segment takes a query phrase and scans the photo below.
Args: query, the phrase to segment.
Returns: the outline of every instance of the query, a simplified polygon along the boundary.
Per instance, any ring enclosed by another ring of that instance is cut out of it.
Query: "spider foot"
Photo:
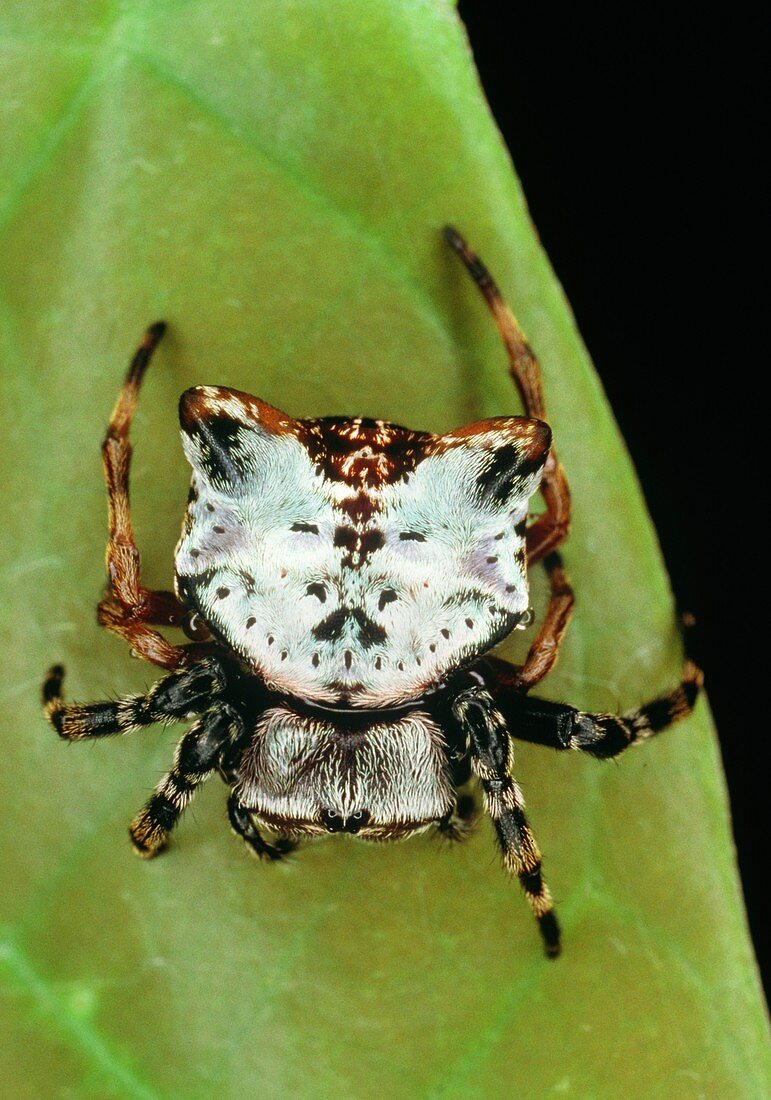
[[[271,843],[265,840],[260,836],[258,841],[252,837],[246,836],[237,829],[233,831],[244,840],[249,850],[256,858],[270,862],[280,862],[297,849],[297,842],[282,837]]]
[[[138,815],[129,828],[129,833],[134,853],[141,858],[147,860],[154,858],[165,849],[168,839],[168,832],[152,816],[146,808]]]
[[[452,842],[462,842],[468,839],[476,828],[476,804],[472,795],[465,794],[458,797],[454,809],[438,822],[438,831],[443,838]]]
[[[228,813],[232,829],[246,844],[249,850],[258,858],[274,862],[284,859],[288,855],[297,847],[297,843],[288,837],[280,836],[272,843],[265,840],[253,820],[250,813],[244,806],[240,804],[235,796],[231,796],[228,803]]]
[[[297,849],[298,843],[286,837],[279,837],[272,843],[264,842],[264,848],[262,852],[257,854],[270,861],[279,861],[284,859]]]

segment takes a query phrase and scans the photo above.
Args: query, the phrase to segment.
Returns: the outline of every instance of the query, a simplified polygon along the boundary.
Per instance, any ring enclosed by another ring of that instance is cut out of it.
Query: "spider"
[[[457,231],[447,226],[443,233],[483,294],[504,344],[526,415],[491,418],[439,435],[364,418],[295,419],[253,396],[223,387],[194,387],[179,400],[182,443],[193,473],[175,564],[175,593],[144,588],[129,510],[130,429],[143,375],[166,325],[152,324],[138,346],[108,425],[103,451],[108,498],[107,593],[97,609],[100,623],[129,642],[132,652],[169,672],[145,694],[83,705],[63,703],[63,667],[51,667],[43,686],[44,711],[65,741],[105,737],[160,722],[197,718],[178,743],[173,765],[129,828],[134,850],[148,859],[158,854],[201,783],[216,769],[229,787],[228,815],[233,829],[257,856],[277,861],[302,838],[343,832],[374,841],[396,840],[432,827],[454,841],[467,835],[476,808],[466,784],[477,777],[507,870],[519,878],[550,957],[560,953],[560,930],[512,766],[512,737],[605,760],[647,739],[690,712],[703,680],[697,666],[686,660],[681,683],[669,694],[623,715],[593,714],[527,694],[552,669],[574,605],[573,591],[557,550],[569,531],[570,497],[565,473],[552,447],[537,362],[488,271]],[[511,632],[530,625],[527,567],[542,562],[551,595],[544,620],[521,667],[485,653]],[[173,646],[156,628],[182,627],[191,642]],[[546,512],[529,522],[529,500],[540,488]]]

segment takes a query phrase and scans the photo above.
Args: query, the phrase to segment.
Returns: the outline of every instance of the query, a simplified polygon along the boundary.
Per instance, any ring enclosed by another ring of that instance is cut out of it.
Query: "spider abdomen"
[[[415,432],[385,422],[346,418],[295,420],[248,394],[217,387],[199,387],[184,393],[180,405],[183,443],[193,468],[191,493],[176,557],[176,593],[248,670],[272,690],[326,704],[378,707],[407,703],[440,686],[451,672],[467,665],[511,631],[527,613],[529,603],[524,530],[529,499],[539,485],[550,442],[549,428],[538,420],[514,417],[492,419],[443,435]]]
[[[330,832],[349,832],[371,840],[398,839],[443,818],[452,808],[454,795],[444,738],[432,716],[417,709],[395,719],[377,719],[352,729],[343,728],[331,718],[304,715],[285,704],[269,709],[260,716],[238,766],[238,776],[233,785],[239,801],[266,825],[292,834],[318,835]]]

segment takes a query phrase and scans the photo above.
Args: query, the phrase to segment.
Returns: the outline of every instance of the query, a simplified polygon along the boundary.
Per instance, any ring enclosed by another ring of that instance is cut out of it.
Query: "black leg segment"
[[[438,829],[441,835],[449,840],[461,842],[467,839],[473,833],[477,809],[473,795],[469,793],[462,793],[457,795],[455,803],[451,811],[438,822]]]
[[[279,838],[272,844],[266,841],[262,836],[254,822],[249,811],[240,803],[236,795],[232,794],[228,802],[228,814],[231,825],[235,833],[243,839],[252,852],[260,858],[273,861],[280,860],[296,848],[296,843],[285,837]]]
[[[203,716],[185,735],[178,744],[173,767],[163,778],[148,802],[131,824],[130,833],[135,851],[144,858],[150,858],[158,854],[166,844],[169,835],[200,785],[218,765],[221,755],[242,732],[242,721],[232,708],[225,704],[220,704]]]
[[[454,714],[469,735],[473,768],[480,780],[485,796],[486,809],[493,822],[506,869],[517,875],[540,928],[547,956],[554,957],[560,952],[560,933],[549,890],[542,877],[540,852],[525,815],[522,794],[511,774],[510,765],[511,742],[506,723],[489,692],[480,685],[461,691],[453,705]]]
[[[585,713],[567,705],[516,694],[501,684],[492,690],[510,728],[518,739],[561,750],[567,749],[582,751],[601,760],[616,756],[632,745],[642,743],[691,713],[703,682],[701,670],[691,661],[685,661],[681,682],[673,691],[623,715]]]
[[[60,737],[68,741],[107,736],[127,732],[159,722],[175,721],[206,710],[215,698],[222,694],[226,685],[225,674],[221,665],[215,658],[207,657],[185,670],[169,675],[154,685],[146,695],[130,695],[120,700],[87,704],[64,704],[62,696],[64,670],[61,665],[53,666],[49,671],[42,687],[42,699],[45,712]]]

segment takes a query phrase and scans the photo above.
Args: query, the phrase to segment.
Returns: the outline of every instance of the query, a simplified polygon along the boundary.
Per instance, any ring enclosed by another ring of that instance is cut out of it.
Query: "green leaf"
[[[575,492],[575,525],[565,552],[579,604],[559,666],[544,692],[586,708],[628,708],[673,683],[679,672],[679,644],[666,576],[632,468],[556,280],[540,248],[508,157],[484,103],[462,28],[446,0],[232,1],[5,0],[0,18],[2,145],[0,149],[0,360],[3,366],[4,642],[0,978],[2,1079],[7,1095],[15,1097],[613,1097],[759,1097],[769,1092],[765,1021],[740,899],[719,757],[705,702],[694,717],[613,766],[522,745],[516,763],[565,930],[564,956],[545,962],[527,906],[497,866],[489,822],[465,846],[443,848],[428,837],[382,847],[335,840],[308,845],[287,866],[256,866],[227,830],[223,787],[212,780],[188,813],[167,856],[147,865],[132,857],[125,827],[170,759],[178,727],[67,750],[38,712],[39,681],[53,659],[66,661],[71,695],[87,701],[142,688],[156,675],[94,624],[94,607],[103,583],[104,505],[98,445],[128,357],[145,324],[163,315],[172,325],[147,380],[135,429],[134,507],[146,579],[167,588],[188,478],[176,431],[176,395],[192,383],[224,384],[256,392],[294,414],[359,413],[436,430],[518,408],[499,342],[481,301],[437,231],[447,221],[459,225],[491,266],[541,358],[555,435]],[[536,606],[544,607],[544,585],[535,577]]]

